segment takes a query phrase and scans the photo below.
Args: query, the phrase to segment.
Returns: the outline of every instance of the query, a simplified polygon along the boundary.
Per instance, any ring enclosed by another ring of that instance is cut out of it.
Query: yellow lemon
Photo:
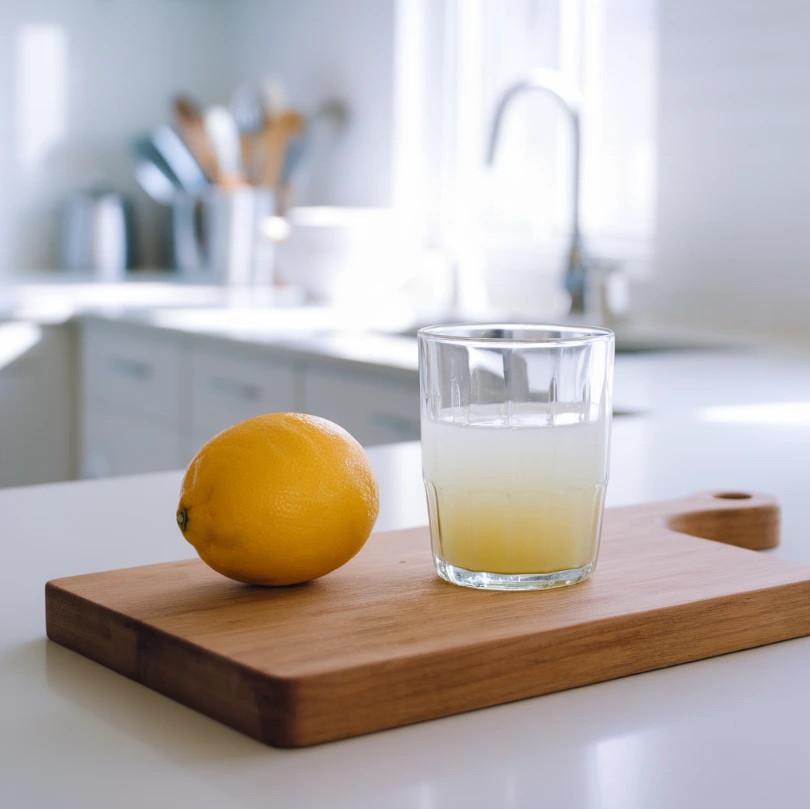
[[[364,449],[347,431],[326,419],[295,413],[275,413],[252,418],[231,427],[208,441],[191,462],[184,477],[176,518],[186,540],[192,544],[204,562],[223,575],[242,582],[267,585],[289,585],[321,577],[349,561],[367,541],[379,512],[379,499],[376,479]]]

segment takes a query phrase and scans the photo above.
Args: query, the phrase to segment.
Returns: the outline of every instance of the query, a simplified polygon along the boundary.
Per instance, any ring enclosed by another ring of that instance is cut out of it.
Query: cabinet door
[[[304,400],[306,412],[327,418],[342,426],[364,445],[383,444],[417,440],[420,435],[418,378],[414,375],[413,380],[393,376],[387,372],[343,371],[312,366],[305,373]]]
[[[148,415],[166,420],[177,420],[179,416],[181,387],[183,383],[181,346],[173,335],[128,325],[91,323],[82,330],[83,399],[101,401],[130,412]]]
[[[168,470],[181,468],[187,463],[186,452],[174,423],[141,414],[123,411],[103,403],[85,401],[83,416],[82,459],[82,476],[94,478]]]
[[[0,324],[0,487],[27,485],[66,480],[74,476],[73,411],[71,389],[72,365],[71,335],[68,326],[47,327],[25,322]]]
[[[297,400],[297,372],[294,365],[260,356],[246,358],[241,350],[236,354],[230,350],[217,350],[194,348],[192,352],[190,392],[191,431],[195,445],[200,437],[210,437],[236,423],[251,417],[267,413],[300,410],[300,404]]]

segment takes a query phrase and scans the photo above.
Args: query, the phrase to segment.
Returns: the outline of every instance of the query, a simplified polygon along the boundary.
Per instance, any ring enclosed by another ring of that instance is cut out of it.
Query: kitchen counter
[[[192,335],[199,339],[207,339],[266,347],[274,351],[327,359],[356,366],[386,367],[415,375],[418,367],[417,343],[412,311],[395,303],[353,307],[301,306],[261,306],[232,299],[228,304],[199,308],[97,307],[84,313],[92,318],[149,327],[181,335]],[[738,338],[668,326],[637,323],[614,325],[617,353],[622,355],[676,353],[700,351],[722,352],[753,348]],[[443,322],[453,322],[454,318],[448,315]]]
[[[303,306],[301,292],[295,289],[232,288],[181,283],[174,274],[141,270],[120,283],[97,283],[89,277],[42,273],[8,279],[0,287],[0,329],[4,320],[41,326],[65,324],[78,318],[144,327],[211,343],[245,345],[294,358],[322,360],[363,369],[383,370],[415,380],[417,369],[416,341],[411,332],[413,313],[403,306],[392,303],[373,307],[346,308]],[[793,357],[786,358],[784,346],[753,343],[741,335],[706,333],[676,325],[625,323],[616,328],[620,359],[617,365],[616,398],[620,408],[630,410],[667,409],[724,399],[723,391],[733,391],[732,401],[737,401],[741,373],[751,382],[741,396],[757,400],[799,365],[810,370],[810,345],[796,345]],[[8,338],[0,331],[0,358],[6,342],[20,341],[8,323]],[[682,373],[699,367],[699,378],[688,385]],[[760,361],[749,362],[750,353],[760,354]]]
[[[373,310],[304,305],[301,291],[294,288],[234,288],[181,283],[171,274],[143,271],[120,283],[99,283],[81,276],[38,274],[0,284],[0,360],[6,343],[16,346],[20,329],[62,325],[80,319],[139,325],[209,341],[266,346],[279,353],[338,362],[415,375],[417,359],[415,338],[398,334],[412,321],[401,306],[378,307]]]
[[[64,324],[78,318],[144,326],[204,340],[265,347],[277,353],[319,359],[415,376],[417,369],[417,351],[413,325],[414,313],[406,306],[390,302],[371,307],[365,303],[354,308],[304,305],[298,289],[233,288],[182,283],[171,273],[140,271],[119,283],[98,283],[87,277],[41,273],[15,279],[0,285],[0,321],[11,321],[43,326]],[[703,332],[675,325],[624,323],[616,327],[618,352],[629,354],[684,352],[707,349],[724,350],[751,345],[743,337]],[[0,332],[0,352],[4,341]]]
[[[0,697],[0,766],[4,804],[19,809],[50,804],[68,807],[194,806],[198,809],[256,806],[403,809],[564,806],[568,809],[678,809],[703,806],[760,809],[764,806],[803,807],[810,805],[807,728],[810,723],[810,639],[806,638],[296,752],[271,749],[45,640],[43,584],[54,577],[194,556],[173,523],[180,471],[143,476],[0,491],[4,557],[0,572]],[[784,506],[783,541],[775,554],[810,563],[810,535],[806,522],[806,492],[810,469],[810,395],[799,401],[763,405],[722,402],[695,412],[668,412],[654,419],[628,418],[615,423],[609,506],[672,497],[703,489],[759,490],[776,494]],[[418,444],[402,444],[369,451],[381,484],[380,530],[425,523]],[[760,402],[773,402],[752,378]]]
[[[419,436],[417,348],[412,332],[413,314],[390,302],[374,307],[302,307],[295,292],[185,285],[167,276],[145,273],[120,284],[103,284],[43,276],[0,286],[0,352],[0,456],[16,460],[0,466],[0,486],[164,470],[183,466],[205,440],[230,424],[261,412],[297,410],[324,416],[344,425],[366,446],[410,440]],[[739,404],[776,404],[810,399],[810,359],[800,346],[791,357],[783,351],[704,347],[719,341],[692,333],[638,324],[618,329],[614,403],[618,414],[679,412]],[[698,343],[703,350],[653,351],[640,349]]]
[[[41,325],[56,325],[66,322],[74,317],[93,312],[103,312],[121,315],[126,312],[168,307],[226,307],[250,305],[264,305],[300,303],[302,297],[299,291],[291,289],[287,291],[234,289],[218,285],[204,285],[180,282],[176,274],[157,271],[138,271],[119,282],[101,283],[88,276],[59,273],[33,273],[29,275],[0,279],[0,320],[29,322]]]
[[[184,310],[170,309],[110,311],[97,311],[84,316],[84,320],[143,328],[208,345],[249,346],[252,350],[291,360],[327,362],[341,367],[381,371],[418,384],[418,354],[416,337],[383,331],[387,313],[378,310],[374,319],[366,322],[344,310],[304,308],[224,308]],[[619,413],[657,413],[736,404],[762,404],[810,399],[810,350],[803,346],[775,349],[771,346],[749,347],[726,345],[722,347],[618,352],[615,365],[614,401]],[[635,340],[651,332],[629,331]],[[390,312],[390,323],[403,314]]]

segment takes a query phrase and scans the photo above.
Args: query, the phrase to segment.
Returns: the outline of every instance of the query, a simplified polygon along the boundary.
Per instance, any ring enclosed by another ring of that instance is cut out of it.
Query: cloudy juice
[[[435,554],[449,564],[467,571],[503,574],[543,574],[582,568],[595,558],[600,529],[607,474],[605,420],[587,423],[575,414],[562,411],[551,412],[537,407],[506,415],[497,410],[463,422],[450,418],[422,421],[423,470],[427,492]]]

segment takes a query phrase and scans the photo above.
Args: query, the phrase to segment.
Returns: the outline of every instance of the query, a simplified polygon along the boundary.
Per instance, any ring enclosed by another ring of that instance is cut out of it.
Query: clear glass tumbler
[[[513,590],[553,588],[582,582],[593,572],[597,559],[608,470],[614,345],[614,335],[609,329],[527,324],[480,324],[427,327],[419,331],[422,457],[434,559],[438,575],[452,583],[469,587]]]

